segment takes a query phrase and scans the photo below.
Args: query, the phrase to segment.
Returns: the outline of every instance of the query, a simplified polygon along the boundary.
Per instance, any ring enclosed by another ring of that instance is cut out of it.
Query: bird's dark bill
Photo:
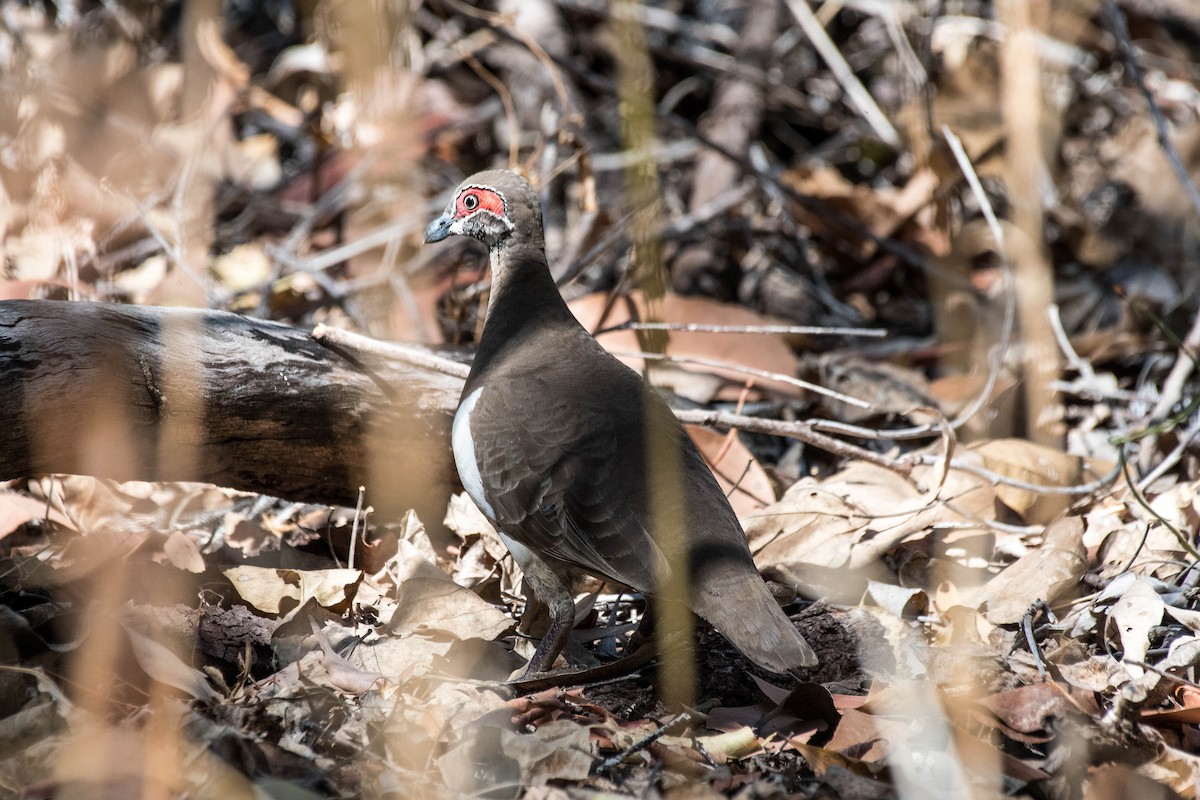
[[[433,243],[441,241],[447,238],[451,234],[450,229],[452,221],[448,215],[443,215],[432,222],[426,229],[424,239],[426,243]]]

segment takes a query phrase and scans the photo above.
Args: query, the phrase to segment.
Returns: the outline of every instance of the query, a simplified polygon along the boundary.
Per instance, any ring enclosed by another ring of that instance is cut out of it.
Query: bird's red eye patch
[[[458,197],[456,205],[456,216],[461,218],[469,216],[481,210],[488,212],[502,219],[506,217],[506,209],[503,197],[498,193],[489,189],[478,187],[470,187],[462,192]]]

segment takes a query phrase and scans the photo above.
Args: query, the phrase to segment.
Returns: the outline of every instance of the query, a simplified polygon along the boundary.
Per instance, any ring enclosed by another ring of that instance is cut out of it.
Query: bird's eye
[[[463,197],[463,207],[469,212],[477,209],[479,202],[477,196],[470,194]]]

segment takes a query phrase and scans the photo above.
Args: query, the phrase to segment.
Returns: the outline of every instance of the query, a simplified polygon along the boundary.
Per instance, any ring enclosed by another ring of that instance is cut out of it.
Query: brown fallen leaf
[[[310,599],[316,600],[323,607],[330,608],[344,604],[353,598],[357,585],[362,579],[362,571],[349,569],[309,570],[275,569],[244,565],[224,570],[224,573],[241,597],[256,608],[267,613],[280,613],[284,600],[295,600],[298,608]]]
[[[902,718],[891,718],[873,715],[859,710],[846,710],[842,716],[842,721],[832,739],[826,744],[826,748],[841,755],[870,764],[882,763],[894,749],[894,742],[906,740],[912,733],[913,722]]]
[[[789,185],[804,194],[822,198],[834,205],[845,209],[864,222],[873,233],[880,236],[889,236],[909,217],[930,202],[940,183],[939,179],[931,170],[922,169],[915,172],[904,187],[867,187],[851,182],[834,166],[817,162],[805,162],[785,172],[784,179]],[[806,214],[812,225],[827,231],[828,222],[817,215]],[[871,243],[863,241],[863,249],[869,248]]]
[[[402,583],[396,611],[387,627],[389,633],[404,635],[426,630],[440,630],[459,638],[473,638],[494,639],[513,626],[513,621],[507,614],[485,601],[473,592],[456,584],[448,578],[442,579],[414,578]]]
[[[398,555],[400,559],[400,577],[396,608],[391,618],[385,624],[384,629],[394,635],[405,636],[422,631],[441,631],[459,639],[479,638],[491,641],[513,626],[513,621],[505,612],[487,602],[472,591],[456,584],[451,578],[423,557],[413,545],[401,540]]]
[[[1054,723],[1076,709],[1074,705],[1059,685],[1050,682],[1018,687],[981,698],[978,702],[992,712],[995,716],[1009,731],[1027,735],[1037,734],[1040,742],[1049,741]]]
[[[168,536],[163,545],[164,553],[172,565],[182,570],[197,574],[203,573],[206,568],[203,557],[198,547],[192,538],[180,531],[173,531]]]
[[[588,728],[571,720],[559,720],[550,722],[537,728],[535,732],[526,734],[505,730],[500,731],[500,749],[503,754],[516,762],[520,769],[523,784],[527,786],[543,786],[550,781],[565,780],[582,781],[589,776],[594,762],[593,747]]]
[[[1137,577],[1110,609],[1108,617],[1110,627],[1115,627],[1119,636],[1123,653],[1122,661],[1128,671],[1135,679],[1143,676],[1145,669],[1139,665],[1131,662],[1144,662],[1149,648],[1151,631],[1162,622],[1166,608],[1162,598],[1148,579]]]
[[[1022,482],[1055,487],[1066,487],[1082,482],[1084,463],[1082,459],[1030,441],[1017,439],[997,439],[972,445],[968,448],[982,457],[984,466],[990,470]],[[1074,500],[1070,495],[1040,493],[1001,483],[995,489],[998,498],[1030,524],[1047,524],[1062,514]]]
[[[875,564],[885,554],[910,536],[926,533],[933,526],[959,522],[975,524],[994,515],[995,493],[985,480],[953,469],[937,493],[920,491],[897,473],[866,462],[851,462],[845,469],[823,480],[804,478],[792,486],[781,500],[746,519],[745,526],[752,552],[760,569],[775,568],[786,574],[803,575],[807,564],[833,568],[857,568]],[[935,485],[940,471],[924,466],[914,471],[913,479],[925,485]],[[821,587],[837,593],[838,586]],[[842,598],[852,602],[857,598]]]
[[[1042,544],[1004,569],[980,588],[976,597],[979,603],[988,605],[985,614],[988,621],[997,625],[1018,623],[1033,603],[1039,599],[1051,604],[1067,593],[1078,588],[1079,581],[1088,568],[1087,554],[1083,544],[1083,520],[1078,517],[1066,517],[1048,526]]]
[[[745,517],[766,507],[776,499],[772,482],[758,461],[733,432],[725,434],[703,427],[689,425],[685,428],[713,472],[738,516]]]
[[[885,766],[881,764],[875,765],[853,757],[845,755],[829,748],[822,748],[806,744],[802,742],[795,741],[791,743],[818,776],[824,776],[832,769],[842,769],[862,778],[881,779],[885,774]]]

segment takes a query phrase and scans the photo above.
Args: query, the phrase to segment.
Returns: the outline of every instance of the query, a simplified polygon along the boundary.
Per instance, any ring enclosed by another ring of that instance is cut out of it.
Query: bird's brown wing
[[[644,591],[654,591],[657,570],[666,569],[665,559],[645,527],[647,501],[643,464],[630,462],[645,450],[640,413],[627,413],[630,403],[641,403],[641,392],[631,393],[626,379],[609,389],[620,394],[617,403],[606,402],[602,412],[594,407],[597,387],[575,392],[556,375],[554,392],[548,392],[551,377],[528,374],[507,392],[483,391],[471,416],[471,432],[477,444],[476,454],[485,496],[492,508],[495,523],[509,536],[542,556],[578,565],[593,573]],[[559,398],[548,405],[547,397]]]
[[[680,521],[673,565],[677,570],[688,564],[691,607],[757,663],[778,673],[816,663],[816,656],[780,610],[756,571],[738,521],[700,455],[685,437],[665,402],[643,396],[638,375],[632,373],[633,391],[619,384],[617,402],[606,402],[603,414],[587,405],[595,393],[564,392],[561,375],[555,377],[559,401],[547,404],[546,378],[526,375],[519,391],[481,393],[470,423],[477,444],[476,453],[485,496],[493,511],[493,521],[512,538],[543,558],[567,563],[652,594],[668,571],[668,559],[645,526],[651,518],[645,463],[636,459],[648,446],[643,424],[655,427],[679,448],[682,490],[663,511]],[[641,413],[628,414],[626,410],[644,402]],[[542,393],[538,403],[528,391]]]

